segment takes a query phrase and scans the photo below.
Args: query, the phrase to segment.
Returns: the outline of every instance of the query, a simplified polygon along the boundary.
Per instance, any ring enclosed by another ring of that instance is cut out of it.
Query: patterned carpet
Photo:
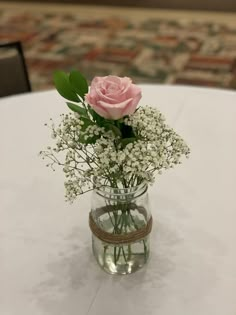
[[[101,18],[80,16],[79,11],[72,14],[67,13],[19,12],[15,10],[0,9],[0,42],[18,40],[22,41],[32,84],[34,90],[40,90],[52,87],[52,72],[56,69],[68,70],[77,69],[82,72],[90,79],[96,75],[102,75],[113,74],[123,76],[129,76],[137,83],[169,83],[218,87],[236,89],[236,28],[228,25],[203,22],[159,19],[149,19],[142,21],[131,21],[126,18],[114,17]]]

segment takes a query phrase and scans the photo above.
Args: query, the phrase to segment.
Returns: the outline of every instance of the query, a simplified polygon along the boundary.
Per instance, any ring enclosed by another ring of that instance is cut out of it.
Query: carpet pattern
[[[0,41],[4,42],[18,40],[22,41],[32,84],[34,90],[48,89],[52,87],[52,72],[57,69],[68,71],[72,69],[79,69],[89,80],[96,75],[104,75],[111,74],[131,77],[135,83],[167,83],[217,87],[236,89],[236,26],[203,22],[159,19],[149,19],[142,21],[134,21],[118,17],[97,18],[93,16],[86,18],[80,15],[79,11],[73,14],[65,13],[19,12],[15,10],[0,9]]]

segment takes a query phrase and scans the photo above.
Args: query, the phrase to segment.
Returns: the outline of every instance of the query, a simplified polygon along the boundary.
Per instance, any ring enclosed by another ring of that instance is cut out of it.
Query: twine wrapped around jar
[[[97,238],[106,243],[111,244],[127,244],[136,242],[141,240],[148,236],[152,229],[152,217],[149,218],[146,225],[134,231],[124,234],[115,234],[109,233],[100,228],[96,222],[94,221],[92,213],[90,211],[89,220],[89,225],[92,232]],[[102,215],[107,212],[112,212],[112,206],[105,206],[95,210],[96,214],[96,217],[100,217]],[[146,211],[144,207],[139,207],[135,206],[135,207],[139,213],[143,214],[146,218]]]

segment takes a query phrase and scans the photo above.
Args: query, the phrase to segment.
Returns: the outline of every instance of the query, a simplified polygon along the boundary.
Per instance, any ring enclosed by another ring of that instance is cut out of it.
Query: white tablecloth
[[[143,315],[236,315],[236,185],[236,92],[171,86],[143,86],[143,97],[141,103],[156,106],[166,115],[167,120],[185,139],[192,149],[191,157],[182,164],[158,177],[156,183],[150,190],[150,197],[154,221],[154,227],[151,237],[152,245],[151,260],[145,268],[129,276],[112,276],[105,273],[96,265],[91,252],[91,236],[88,226],[89,194],[83,196],[71,206],[64,202],[63,173],[59,170],[53,173],[37,155],[39,151],[51,143],[50,132],[44,125],[52,117],[56,122],[60,113],[67,111],[64,100],[54,91],[43,92],[0,99],[0,311],[0,315],[118,315],[122,314]]]

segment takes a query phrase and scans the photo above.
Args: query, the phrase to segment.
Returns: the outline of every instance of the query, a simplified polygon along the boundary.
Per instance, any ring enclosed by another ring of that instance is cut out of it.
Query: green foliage
[[[70,84],[75,92],[84,100],[84,96],[87,92],[88,94],[88,86],[87,81],[85,78],[79,71],[74,70],[70,72],[69,76],[69,80]]]
[[[122,134],[119,128],[113,124],[108,122],[104,124],[104,126],[106,130],[111,130],[114,134],[115,136],[122,137]]]
[[[78,113],[82,116],[84,117],[88,117],[87,110],[84,108],[72,103],[68,102],[66,102],[67,106],[73,111]]]
[[[62,71],[56,71],[53,76],[55,86],[60,95],[67,99],[68,100],[75,102],[79,102],[81,98],[83,101],[85,96],[85,95],[88,91],[88,85],[86,80],[83,76],[79,71],[73,70],[68,74]]]
[[[104,126],[104,121],[105,123],[106,119],[102,117],[94,111],[90,105],[88,105],[88,110],[92,117],[94,121],[95,121],[97,125],[101,127]]]
[[[130,143],[135,142],[137,139],[134,137],[130,137],[132,138],[124,138],[120,140],[120,142],[123,148],[125,148],[126,145]]]
[[[89,144],[95,144],[97,140],[99,137],[97,136],[90,137],[86,139],[85,138],[83,134],[80,134],[79,139],[79,141],[80,143],[88,145]]]
[[[124,124],[123,122],[120,126],[121,131],[122,135],[122,138],[135,138],[136,136],[132,127]]]
[[[56,71],[54,74],[53,79],[54,77],[54,83],[56,88],[60,95],[69,100],[74,102],[78,102],[79,101],[79,97],[77,95],[73,90],[69,82],[68,75],[62,71]]]
[[[95,123],[88,118],[86,117],[81,116],[80,119],[83,123],[81,130],[84,131],[85,131],[87,127],[91,125],[95,125]]]

